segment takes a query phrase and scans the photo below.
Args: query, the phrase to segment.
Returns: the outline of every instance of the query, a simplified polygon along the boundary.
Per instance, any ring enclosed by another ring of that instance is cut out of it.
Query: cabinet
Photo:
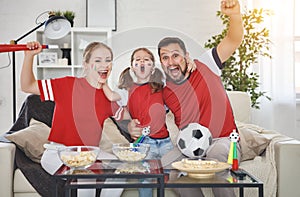
[[[51,49],[43,50],[43,52],[38,56],[36,66],[36,71],[37,79],[44,79],[61,77],[68,76],[82,76],[82,57],[85,46],[91,42],[97,41],[105,43],[109,46],[111,46],[111,34],[112,30],[104,28],[81,28],[75,27],[71,29],[68,35],[60,39],[53,40],[45,37],[43,31],[37,31],[37,39],[41,44],[52,45],[57,45],[60,47],[57,49]],[[62,65],[57,62],[64,57],[62,56],[70,56],[70,65]],[[49,62],[45,61],[41,61],[43,56],[39,56],[41,55],[48,56],[46,55],[52,56],[54,60]]]

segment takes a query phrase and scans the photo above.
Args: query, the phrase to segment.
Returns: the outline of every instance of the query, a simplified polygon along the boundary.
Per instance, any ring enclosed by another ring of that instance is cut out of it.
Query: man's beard
[[[171,81],[176,84],[180,84],[181,82],[185,80],[185,77],[187,73],[187,65],[183,71],[182,71],[180,66],[178,64],[177,68],[180,70],[181,74],[180,77],[175,79],[174,78],[173,79],[171,75],[167,74],[166,77],[168,81]]]

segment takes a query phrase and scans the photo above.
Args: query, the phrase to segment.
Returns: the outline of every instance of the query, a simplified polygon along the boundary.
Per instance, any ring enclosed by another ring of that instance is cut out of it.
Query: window
[[[297,37],[297,35],[294,43],[294,52],[295,58],[294,56],[295,72],[295,81],[296,93],[300,96],[300,37]],[[300,99],[300,97],[298,98]]]
[[[300,99],[300,0],[294,0],[294,57],[295,75],[295,85],[297,97],[297,99]]]

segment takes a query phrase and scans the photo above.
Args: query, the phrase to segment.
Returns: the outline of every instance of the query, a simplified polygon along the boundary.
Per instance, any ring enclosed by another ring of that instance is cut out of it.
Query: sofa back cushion
[[[271,140],[272,139],[266,136],[268,135],[265,135],[265,130],[257,125],[241,123],[242,122],[237,122],[237,126],[239,131],[240,137],[241,156],[241,161],[249,160],[253,159],[257,156],[262,154],[265,151]]]
[[[127,139],[123,133],[124,131],[120,129],[120,125],[119,128],[116,123],[111,118],[107,118],[104,123],[104,126],[102,132],[102,136],[99,145],[100,149],[106,151],[104,152],[112,153],[112,145],[115,143],[129,143],[128,139]]]
[[[30,122],[29,127],[26,127],[26,128],[5,136],[7,139],[15,143],[26,155],[28,157],[33,161],[39,163],[41,158],[44,151],[44,149],[43,145],[48,142],[48,137],[50,132],[50,128],[45,124],[34,119],[31,119]]]
[[[232,107],[235,119],[237,121],[245,123],[249,123],[250,121],[251,102],[250,97],[246,92],[236,91],[227,91],[228,96]]]

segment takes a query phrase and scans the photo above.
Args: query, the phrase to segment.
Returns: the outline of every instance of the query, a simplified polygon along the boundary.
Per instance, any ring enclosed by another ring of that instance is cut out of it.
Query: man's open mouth
[[[174,67],[169,67],[168,69],[171,75],[176,75],[181,74],[181,71],[179,67],[177,65],[176,67],[172,66]]]

